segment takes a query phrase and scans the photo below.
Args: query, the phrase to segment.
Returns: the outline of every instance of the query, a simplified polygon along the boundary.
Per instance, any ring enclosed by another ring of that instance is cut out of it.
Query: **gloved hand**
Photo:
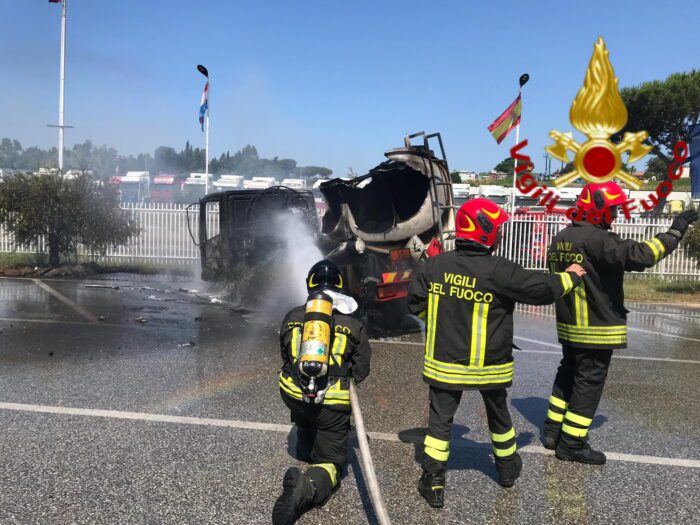
[[[576,274],[580,277],[583,277],[587,273],[585,269],[577,263],[573,263],[575,264],[572,264],[566,268],[566,272],[572,272]]]
[[[682,235],[684,235],[688,228],[690,224],[698,219],[698,212],[695,210],[686,210],[678,215],[673,221],[670,229],[678,231]]]

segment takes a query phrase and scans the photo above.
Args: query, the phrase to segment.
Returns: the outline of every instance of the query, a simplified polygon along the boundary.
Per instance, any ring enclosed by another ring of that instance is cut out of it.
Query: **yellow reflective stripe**
[[[427,446],[425,446],[424,451],[427,455],[439,461],[444,462],[448,461],[449,455],[449,451],[440,451]]]
[[[291,350],[292,362],[295,362],[297,359],[299,346],[300,332],[300,328],[296,327],[292,329],[291,344]]]
[[[337,473],[335,465],[331,463],[324,463],[322,464],[312,464],[310,468],[321,468],[325,470],[329,475],[331,479],[332,486],[335,486],[337,482]]]
[[[510,427],[512,428],[506,432],[502,434],[491,433],[490,435],[493,442],[502,443],[514,438],[515,434],[514,428]]]
[[[579,326],[562,323],[557,323],[557,328],[570,332],[585,334],[592,333],[613,334],[617,335],[622,334],[626,334],[626,325],[604,326]]]
[[[577,287],[574,292],[574,300],[576,324],[579,326],[588,326],[588,309],[585,288],[585,284],[583,283]]]
[[[562,426],[562,431],[574,437],[584,437],[587,435],[588,429],[582,429],[575,427],[570,426],[565,423]]]
[[[567,295],[573,288],[573,282],[570,275],[566,272],[557,273],[562,281],[562,285],[564,290],[562,295]]]
[[[429,435],[426,435],[424,441],[424,445],[439,451],[445,451],[449,450],[449,441],[440,440]]]
[[[427,310],[424,310],[420,312],[416,315],[421,319],[426,319],[427,315]]]
[[[514,362],[496,365],[490,365],[477,367],[473,367],[456,363],[447,363],[436,360],[435,359],[425,358],[425,366],[449,373],[454,373],[470,375],[503,373],[512,372],[514,366]]]
[[[473,307],[471,341],[470,366],[475,367],[475,366],[482,367],[484,366],[486,347],[487,323],[489,303],[474,303]]]
[[[665,254],[666,250],[665,246],[661,240],[657,238],[654,238],[652,242],[658,247],[660,254],[660,258],[663,258]]]
[[[500,449],[495,447],[493,448],[494,454],[497,457],[504,457],[512,455],[516,452],[517,448],[515,444],[512,445],[512,446],[505,449]]]
[[[435,335],[437,322],[437,315],[439,299],[439,295],[431,293],[429,294],[428,311],[428,322],[426,338],[426,356],[432,358],[434,354]]]
[[[280,372],[278,383],[281,389],[290,396],[298,399],[302,399],[303,395],[301,391],[293,382],[291,378],[287,378]]]
[[[558,422],[563,422],[564,418],[564,414],[559,413],[555,412],[550,409],[549,409],[547,413],[547,416],[550,420]]]
[[[568,405],[568,403],[561,399],[553,395],[551,395],[549,399],[549,403],[558,408],[562,409],[566,409]]]
[[[338,332],[334,333],[334,341],[331,353],[333,359],[339,367],[342,363],[342,358],[346,349],[347,343],[347,336]]]
[[[479,314],[481,303],[473,303],[471,330],[470,366],[477,366],[478,352],[478,348]]]
[[[606,337],[582,336],[572,336],[560,333],[559,335],[559,339],[567,342],[584,343],[603,345],[626,344],[627,340],[626,336]]]
[[[487,334],[487,324],[488,318],[489,304],[484,302],[482,309],[481,319],[480,348],[480,355],[478,363],[478,366],[482,367],[484,366],[486,350]]]
[[[565,417],[569,421],[587,427],[591,425],[593,419],[584,417],[569,411],[567,411]]]
[[[655,261],[658,261],[660,258],[660,254],[658,249],[654,244],[652,241],[646,240],[648,241],[643,241],[643,244],[646,244],[652,250],[654,257]]]
[[[498,383],[506,383],[512,381],[512,373],[507,376],[487,376],[475,378],[456,378],[453,376],[447,376],[428,370],[424,370],[423,375],[429,379],[433,379],[439,382],[450,384],[474,385]]]

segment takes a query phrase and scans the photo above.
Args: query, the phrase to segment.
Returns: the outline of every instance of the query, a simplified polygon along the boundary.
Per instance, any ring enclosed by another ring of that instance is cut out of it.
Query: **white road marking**
[[[683,336],[674,334],[666,333],[629,326],[627,328],[628,331],[634,331],[662,337],[668,337],[683,340],[695,342],[700,342],[700,339]],[[539,313],[535,315],[540,315],[552,318],[557,317],[553,314],[543,313]],[[529,314],[526,312],[517,312],[524,316]]]
[[[221,427],[248,430],[269,431],[286,433],[290,431],[292,426],[288,424],[280,424],[249,421],[191,417],[100,409],[93,409],[0,402],[0,409],[15,411],[75,416],[99,417],[104,418],[202,426]],[[691,459],[650,456],[605,452],[606,456],[611,460],[635,463],[692,468],[700,468],[700,460]],[[374,440],[401,443],[422,443],[422,436],[417,436],[401,439],[397,433],[372,432],[366,432],[369,437]],[[457,439],[450,445],[454,448],[491,449],[491,443],[474,443]],[[552,455],[554,453],[538,445],[528,445],[518,449],[520,452]]]
[[[650,356],[639,356],[619,355],[613,354],[613,359],[641,360],[679,363],[700,364],[700,360],[690,360]],[[561,345],[536,340],[519,336],[514,336],[514,339],[522,340],[528,342],[540,345],[547,346],[559,349],[558,351],[523,349],[517,351],[524,353],[547,354],[561,356]],[[419,346],[423,347],[425,343],[393,340],[378,340],[374,339],[370,342],[377,343],[403,345]]]
[[[95,326],[118,327],[132,326],[134,325],[129,325],[109,323],[101,322],[97,324],[91,322],[59,320],[51,319],[37,319],[15,318],[0,317],[0,322],[4,321],[8,322],[27,323],[54,324],[62,324],[86,326]]]
[[[91,323],[98,323],[98,318],[86,309],[71,300],[56,290],[40,280],[33,277],[32,281],[38,286],[71,308]]]

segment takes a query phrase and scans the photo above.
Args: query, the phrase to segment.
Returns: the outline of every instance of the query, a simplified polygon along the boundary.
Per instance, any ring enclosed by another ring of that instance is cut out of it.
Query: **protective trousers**
[[[563,356],[556,375],[549,403],[549,408],[545,425],[545,434],[555,434],[561,432],[560,441],[565,447],[576,448],[582,446],[585,441],[587,434],[600,402],[613,351],[604,349],[579,349],[563,346]]]
[[[424,442],[424,452],[422,460],[422,466],[425,472],[430,474],[444,470],[449,457],[449,445],[453,420],[461,399],[463,391],[441,389],[431,385],[429,393],[430,403],[429,424],[428,433]],[[513,459],[516,449],[515,439],[516,435],[513,426],[507,403],[507,389],[480,390],[485,405],[489,429],[496,461],[508,461]]]
[[[291,419],[297,427],[297,458],[311,464],[305,474],[313,481],[316,491],[314,504],[323,504],[328,499],[339,482],[341,473],[347,462],[347,443],[350,426],[350,413],[327,408],[322,405],[310,404],[291,399],[283,395],[283,400],[290,410],[291,414]]]

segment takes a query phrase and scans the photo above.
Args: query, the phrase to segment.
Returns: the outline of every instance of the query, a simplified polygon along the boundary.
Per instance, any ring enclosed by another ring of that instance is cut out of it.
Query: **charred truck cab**
[[[453,239],[455,214],[451,179],[440,133],[427,135],[422,132],[406,136],[404,147],[390,150],[384,154],[388,158],[365,175],[349,180],[334,179],[319,186],[329,208],[322,219],[322,235],[337,246],[326,256],[343,268],[347,276],[351,293],[359,299],[360,308],[369,323],[376,327],[402,329],[402,318],[407,311],[406,304],[409,285],[422,258],[453,248]],[[438,142],[441,158],[437,158],[430,146],[431,140]],[[411,144],[417,138],[422,139],[419,145]]]
[[[310,191],[298,191],[282,186],[274,186],[266,189],[236,190],[215,193],[204,196],[199,201],[198,244],[192,234],[189,218],[190,214],[188,209],[188,227],[193,240],[199,246],[202,269],[201,278],[206,281],[230,279],[233,268],[240,264],[254,266],[271,253],[280,240],[273,227],[274,218],[286,213],[293,213],[299,217],[312,234],[318,234],[319,226],[313,195]]]

